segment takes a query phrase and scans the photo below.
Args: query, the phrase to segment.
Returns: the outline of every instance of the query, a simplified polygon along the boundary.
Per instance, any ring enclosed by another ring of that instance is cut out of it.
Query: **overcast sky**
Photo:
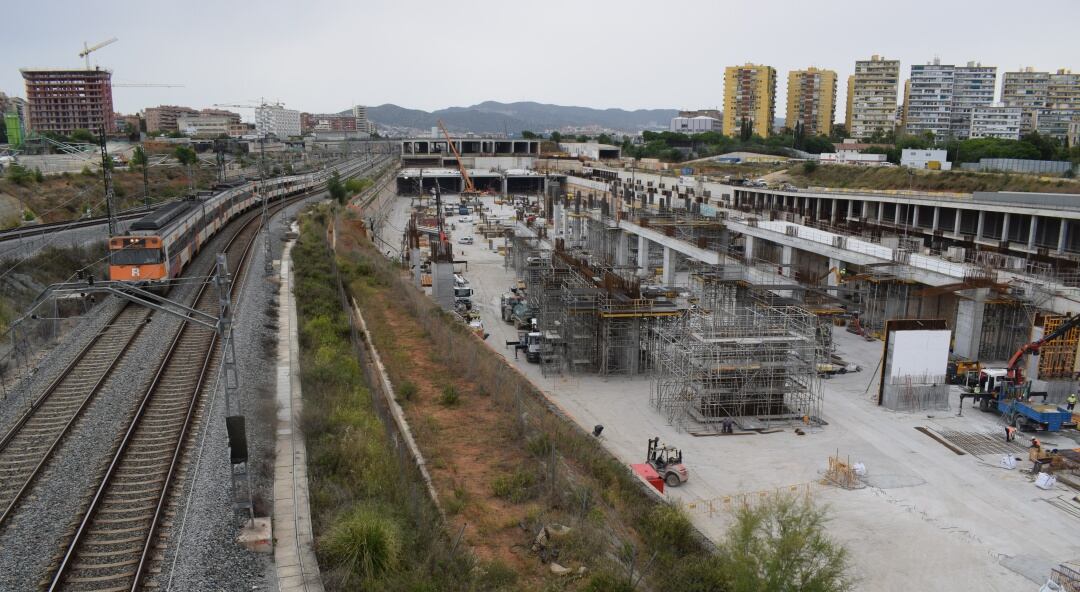
[[[83,40],[92,44],[115,36],[119,41],[92,54],[92,63],[114,70],[114,82],[183,84],[184,88],[116,88],[116,110],[127,113],[164,103],[204,107],[217,103],[244,103],[264,97],[307,112],[335,112],[356,103],[372,105],[387,103],[428,110],[494,100],[507,102],[523,100],[604,108],[722,108],[724,67],[749,61],[773,66],[778,70],[777,116],[784,116],[787,71],[812,66],[836,70],[840,77],[836,120],[843,121],[846,81],[856,61],[876,53],[900,61],[904,79],[912,63],[925,63],[937,55],[946,63],[980,62],[999,67],[999,93],[1001,73],[1027,65],[1046,70],[1080,67],[1080,46],[1074,31],[1080,19],[1080,0],[1046,0],[1025,4],[1010,0],[860,0],[649,1],[621,0],[468,1],[192,0],[181,3],[110,1],[96,3],[48,0],[11,5],[0,41],[0,92],[26,96],[19,68],[31,66],[76,67]]]

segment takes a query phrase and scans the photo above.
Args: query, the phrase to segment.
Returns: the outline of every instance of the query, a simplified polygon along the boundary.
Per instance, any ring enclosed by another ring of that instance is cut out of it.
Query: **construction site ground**
[[[948,412],[893,413],[876,405],[876,368],[883,351],[881,341],[868,342],[839,328],[833,332],[837,353],[865,370],[824,380],[823,428],[804,428],[805,435],[796,435],[793,425],[775,433],[737,436],[697,436],[674,429],[648,402],[653,384],[647,376],[608,378],[593,375],[548,377],[504,343],[518,339],[515,328],[500,319],[499,298],[515,280],[513,270],[504,268],[503,257],[478,235],[475,245],[456,245],[456,237],[471,235],[470,223],[453,229],[456,258],[468,260],[467,277],[475,291],[474,304],[481,314],[491,347],[506,356],[571,417],[587,429],[603,424],[603,444],[626,463],[644,462],[647,438],[654,436],[683,450],[691,480],[667,493],[684,505],[696,525],[710,538],[721,540],[730,521],[730,507],[782,490],[806,494],[830,509],[829,533],[850,550],[853,573],[868,590],[1037,590],[1057,563],[1080,561],[1080,518],[1067,510],[1077,492],[1060,483],[1049,492],[1035,487],[1024,447],[1031,434],[1021,434],[1010,453],[1022,459],[1014,471],[997,467],[1004,444],[1004,425],[995,414],[972,409],[968,400],[960,416],[955,392]],[[866,464],[865,487],[849,490],[823,484],[830,455]],[[390,244],[399,244],[410,201],[401,197],[380,234]],[[987,435],[980,448],[971,443],[979,438],[952,442],[957,448],[970,447],[962,456],[915,428],[928,428],[938,435],[959,432]],[[1072,448],[1078,446],[1073,433],[1038,434],[1045,447]],[[498,215],[512,215],[510,208],[495,205],[489,196],[484,203]]]

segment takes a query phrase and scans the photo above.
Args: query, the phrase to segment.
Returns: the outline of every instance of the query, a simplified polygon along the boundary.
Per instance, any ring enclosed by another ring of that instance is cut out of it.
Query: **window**
[[[114,265],[133,265],[156,264],[162,262],[162,253],[160,249],[131,248],[124,249],[113,251],[110,256],[110,262]]]

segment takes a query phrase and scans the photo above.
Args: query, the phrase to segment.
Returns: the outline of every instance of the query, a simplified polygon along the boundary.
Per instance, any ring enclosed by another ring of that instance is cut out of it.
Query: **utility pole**
[[[268,210],[268,203],[269,196],[264,194],[265,180],[265,163],[264,136],[260,136],[260,176],[259,191],[261,195],[261,220],[263,237],[264,259],[264,272],[269,277],[273,272],[273,265],[270,232],[270,224]]]
[[[107,210],[109,237],[115,236],[118,232],[114,209],[114,192],[109,162],[109,158],[106,145],[105,129],[103,125],[100,130],[101,165],[105,190],[105,198]]]

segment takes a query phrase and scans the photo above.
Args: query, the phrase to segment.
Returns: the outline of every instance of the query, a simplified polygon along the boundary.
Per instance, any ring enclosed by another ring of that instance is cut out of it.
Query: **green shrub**
[[[409,401],[414,398],[418,390],[416,385],[412,382],[406,381],[397,388],[397,392],[399,400]]]
[[[456,388],[454,385],[447,385],[442,389],[442,393],[439,400],[440,404],[449,407],[456,406],[460,401],[460,397]]]
[[[44,177],[43,173],[40,168],[35,168],[33,175],[35,182],[40,183],[44,182]]]
[[[397,523],[383,512],[364,506],[358,506],[332,526],[320,542],[320,549],[326,557],[330,565],[344,569],[351,575],[361,579],[377,578],[391,571],[397,566],[400,559],[403,545],[401,529]]]
[[[813,174],[817,170],[818,166],[818,162],[814,160],[807,160],[802,164],[803,173],[809,175]]]
[[[478,583],[481,590],[499,591],[508,590],[516,590],[517,578],[517,574],[512,567],[497,559],[495,559],[485,564],[479,568],[480,575]]]
[[[34,178],[34,174],[26,168],[17,164],[13,164],[8,167],[6,175],[9,181],[18,185],[26,185]]]
[[[584,592],[633,592],[634,589],[626,579],[618,577],[609,572],[601,572],[593,575],[585,586],[581,590]]]
[[[517,469],[512,473],[496,477],[492,482],[492,491],[495,496],[516,503],[521,503],[535,497],[536,478],[534,474],[524,469]]]
[[[673,505],[664,504],[655,506],[645,517],[642,531],[653,548],[669,550],[677,556],[681,557],[694,552],[699,546],[693,535],[693,528],[689,519],[681,508]]]
[[[95,174],[88,165],[84,165],[84,166],[81,171],[81,175],[90,177],[95,176]]]
[[[528,439],[526,443],[526,448],[530,454],[540,458],[547,458],[551,453],[553,448],[553,444],[550,438],[545,431],[533,437]]]

